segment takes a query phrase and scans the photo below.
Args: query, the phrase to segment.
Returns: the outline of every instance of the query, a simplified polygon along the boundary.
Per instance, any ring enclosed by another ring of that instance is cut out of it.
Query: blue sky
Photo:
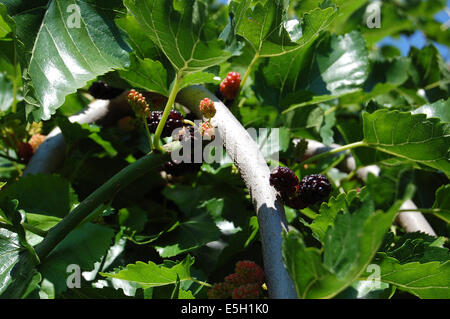
[[[388,37],[382,40],[378,44],[378,46],[393,45],[399,48],[402,54],[402,55],[406,56],[412,46],[419,48],[419,49],[425,46],[429,42],[420,31],[417,31],[409,37],[404,35],[398,38],[394,38]],[[435,15],[435,20],[441,23],[445,23],[449,22],[450,18],[448,14],[450,11],[450,0],[447,0],[447,11],[441,11]],[[433,43],[438,49],[446,62],[449,63],[450,61],[450,50],[447,46],[434,42]],[[426,0],[429,1],[434,1],[432,0]]]

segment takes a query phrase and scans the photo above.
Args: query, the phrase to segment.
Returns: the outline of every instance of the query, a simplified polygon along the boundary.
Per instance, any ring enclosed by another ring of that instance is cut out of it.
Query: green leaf
[[[7,11],[5,5],[0,3],[0,38],[4,38],[14,30],[14,23],[10,17],[8,16]]]
[[[369,73],[368,53],[364,39],[357,31],[341,36],[334,35],[326,37],[318,44],[317,48],[313,47],[309,57],[307,52],[299,51],[279,57],[272,58],[263,70],[264,77],[268,85],[277,89],[277,100],[285,107],[290,107],[282,113],[288,112],[305,105],[329,101],[343,95],[359,90],[367,78]]]
[[[37,175],[29,175],[14,183],[9,184],[0,194],[0,201],[7,197],[19,200],[19,209],[23,209],[25,212],[50,216],[63,217],[67,215],[77,201],[77,197],[70,185],[68,181],[61,177],[56,175],[45,175],[39,174]]]
[[[116,24],[128,34],[128,41],[133,49],[134,53],[141,59],[149,58],[150,59],[155,59],[162,56],[162,54],[155,44],[153,43],[151,39],[147,33],[143,32],[137,20],[131,15],[127,15],[126,17],[115,19]]]
[[[446,99],[448,100],[440,100],[434,103],[424,105],[416,109],[411,112],[413,114],[417,114],[421,113],[426,114],[427,118],[439,118],[442,123],[450,123],[450,100]]]
[[[356,195],[356,191],[352,191],[347,194],[340,194],[336,197],[331,197],[326,203],[322,203],[319,211],[320,213],[313,221],[310,225],[311,230],[313,231],[313,235],[320,241],[323,241],[326,232],[329,226],[333,226],[336,215],[341,211],[348,211],[348,206],[351,201]]]
[[[70,232],[55,248],[45,259],[39,268],[43,278],[53,284],[56,295],[63,292],[67,289],[66,281],[68,276],[67,267],[72,264],[78,265],[82,271],[90,271],[94,269],[94,264],[101,261],[103,257],[107,254],[108,250],[111,245],[114,234],[113,230],[107,227],[95,224],[87,223]]]
[[[420,298],[429,299],[450,299],[450,260],[443,263],[437,262],[422,263],[417,262],[401,264],[393,258],[388,257],[383,259],[380,265],[381,269],[380,278],[381,281],[395,286],[399,289],[412,294]]]
[[[366,112],[363,113],[364,137],[364,141],[371,146],[385,152],[399,157],[418,162],[431,167],[441,170],[448,176],[450,176],[449,146],[450,144],[450,125],[445,123],[440,123],[437,119],[433,118],[427,119],[424,114],[413,114],[406,112],[391,111],[383,109],[370,114]]]
[[[360,201],[355,201],[352,206],[352,213],[342,214],[337,216],[333,226],[327,230],[324,239],[324,264],[331,272],[336,273],[336,277],[343,277],[347,276],[358,257],[361,249],[358,237],[362,236],[362,231],[366,222],[370,216],[374,213],[375,209],[373,201],[369,199]]]
[[[170,232],[164,237],[160,237],[160,242],[156,243],[156,248],[161,257],[172,257],[192,250],[203,246],[208,243],[220,239],[221,233],[212,218],[208,215],[200,215],[179,224],[174,230]]]
[[[221,40],[219,40],[212,23],[208,20],[206,4],[201,1],[194,0],[180,1],[156,0],[125,0],[124,3],[130,12],[140,25],[142,29],[152,40],[165,55],[169,60],[177,72],[183,77],[188,74],[201,71],[207,68],[221,63],[227,60],[231,55],[231,53],[224,51],[225,43]]]
[[[420,50],[412,46],[409,55],[412,62],[412,67],[410,70],[411,79],[416,86],[420,88],[424,88],[427,98],[430,102],[434,102],[440,99],[447,99],[450,91],[450,70],[437,49],[431,44],[426,46]]]
[[[131,65],[129,69],[119,71],[120,76],[134,87],[144,89],[147,91],[159,93],[165,96],[169,96],[169,82],[167,72],[161,62],[152,60],[147,58],[143,60],[135,56],[131,61]]]
[[[433,204],[432,208],[439,209],[443,209],[448,211],[446,212],[438,212],[433,214],[450,224],[450,184],[449,184],[441,186],[439,189],[436,190],[435,200]]]
[[[35,272],[34,267],[36,263],[33,257],[20,243],[20,236],[16,233],[6,229],[0,228],[0,281],[0,296],[7,298],[4,294],[8,286],[14,281],[21,281],[23,287],[27,286],[32,277],[33,273]],[[20,259],[27,260],[30,267],[27,268],[25,273],[30,275],[23,277],[19,276],[20,271]],[[19,271],[17,271],[15,267],[19,267]],[[13,271],[15,271],[14,276]]]
[[[312,72],[309,79],[309,90],[317,94],[322,94],[341,95],[358,89],[364,82],[368,76],[369,68],[368,54],[364,39],[358,32],[354,31],[342,36],[332,36],[324,40],[318,48],[315,61]]]
[[[100,128],[96,126],[87,123],[81,124],[75,122],[71,122],[65,117],[58,117],[57,121],[65,140],[69,144],[74,144],[85,138],[88,138],[93,141],[102,148],[110,157],[114,157],[117,155],[117,151],[114,148],[110,142],[104,139],[99,135],[100,131]]]
[[[26,213],[26,223],[32,226],[42,230],[47,231],[53,227],[61,221],[61,218],[56,217],[52,216],[48,216],[39,214]],[[35,246],[43,240],[43,237],[27,231],[26,234],[26,238],[30,245]]]
[[[290,247],[296,247],[283,254],[288,271],[293,279],[299,296],[303,298],[331,298],[353,283],[364,271],[375,255],[382,242],[384,236],[393,222],[402,201],[397,201],[388,212],[376,211],[370,196],[366,195],[352,200],[346,199],[350,203],[347,211],[338,214],[334,219],[333,226],[327,228],[324,239],[323,256],[323,263],[319,250],[312,248],[306,248],[304,244],[296,238],[297,243]]]
[[[290,230],[287,234],[283,234],[283,240],[282,251],[287,270],[294,281],[296,290],[299,298],[306,298],[309,288],[310,287],[321,280],[326,275],[330,273],[323,265],[320,251],[316,248],[306,246],[300,234],[294,230]]]
[[[22,296],[32,277],[36,272],[34,268],[35,264],[37,264],[39,259],[34,250],[27,241],[25,236],[25,232],[21,224],[22,220],[22,215],[18,210],[18,200],[1,200],[0,215],[4,218],[7,224],[0,223],[0,296],[4,293],[9,285],[14,282],[18,283],[24,290],[17,293]],[[25,272],[26,276],[21,276]]]
[[[341,0],[337,0],[333,2],[335,2],[338,9],[338,16],[333,24],[333,30],[338,33],[342,33],[344,29],[346,29],[347,23],[348,25],[348,20],[352,14],[364,5],[368,0],[357,0],[351,1]]]
[[[128,66],[130,49],[123,39],[123,35],[114,23],[114,19],[121,14],[117,9],[121,7],[121,2],[117,0],[106,2],[100,7],[92,0],[76,2],[75,6],[73,0],[65,0],[51,1],[37,0],[30,4],[30,1],[22,0],[18,1],[7,1],[5,4],[17,27],[17,36],[20,41],[21,61],[25,83],[24,90],[25,100],[28,105],[27,110],[35,121],[48,120],[58,107],[64,103],[65,96],[86,85],[87,82],[111,70]]]
[[[187,280],[191,280],[190,269],[194,262],[194,258],[189,255],[187,255],[185,259],[171,267],[167,267],[163,265],[159,266],[150,261],[146,263],[138,261],[136,264],[129,264],[126,268],[115,273],[101,273],[102,276],[109,278],[114,278],[138,283],[143,289],[174,284],[178,281],[182,282]]]
[[[394,235],[394,240],[386,240],[384,244],[385,248],[384,253],[389,257],[395,258],[399,263],[403,264],[413,262],[425,263],[434,261],[445,262],[450,259],[450,253],[448,249],[444,247],[438,247],[443,245],[442,240],[446,241],[443,237],[436,239],[436,237],[419,232],[414,232],[412,233],[407,233],[397,238]]]
[[[289,5],[289,1],[281,0],[258,2],[251,9],[252,1],[246,0],[239,1],[231,1],[230,6],[233,16],[236,34],[242,36],[249,42],[256,54],[262,57],[266,57],[282,55],[299,49],[317,37],[335,18],[336,12],[334,8],[318,9],[304,14],[301,21],[294,19],[288,21],[287,12]]]
[[[216,79],[214,74],[205,72],[196,72],[198,73],[194,73],[190,74],[183,78],[180,88],[181,89],[188,86],[207,83],[212,83],[218,85],[220,82],[220,80]]]

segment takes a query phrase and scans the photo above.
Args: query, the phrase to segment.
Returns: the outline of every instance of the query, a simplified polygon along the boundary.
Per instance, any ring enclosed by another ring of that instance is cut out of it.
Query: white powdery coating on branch
[[[285,268],[282,256],[282,233],[287,231],[287,224],[283,205],[277,198],[276,190],[269,183],[270,170],[256,143],[240,123],[220,100],[207,90],[199,86],[194,86],[182,90],[178,96],[178,101],[199,115],[199,103],[203,98],[207,97],[213,100],[217,111],[213,122],[222,137],[228,155],[232,158],[248,188],[257,214],[263,250],[264,268],[270,298],[280,299],[297,298],[293,282]]]
[[[65,142],[62,134],[60,128],[54,128],[47,136],[45,140],[37,149],[35,153],[30,160],[23,174],[23,176],[41,173],[44,174],[48,174],[53,172],[60,166],[64,159],[65,147]],[[72,122],[76,122],[81,124],[88,123],[92,123],[99,120],[108,114],[110,102],[109,100],[96,100],[89,104],[88,108],[77,114],[70,117],[69,120]]]

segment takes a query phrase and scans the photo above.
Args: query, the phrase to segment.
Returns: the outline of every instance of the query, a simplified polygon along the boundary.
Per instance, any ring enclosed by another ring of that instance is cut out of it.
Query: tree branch
[[[270,170],[256,143],[240,123],[217,97],[201,86],[194,86],[183,89],[179,94],[177,100],[200,116],[199,103],[203,98],[207,97],[214,101],[217,112],[212,122],[221,135],[228,155],[232,158],[248,188],[257,214],[263,250],[264,266],[269,294],[269,298],[298,298],[293,283],[283,263],[281,248],[282,242],[282,232],[287,230],[287,224],[283,205],[277,197],[276,191],[269,183]]]
[[[47,136],[45,140],[37,149],[35,153],[30,160],[23,174],[23,176],[41,173],[46,174],[54,172],[61,164],[64,160],[65,148],[65,142],[62,134],[60,128],[54,128]],[[82,124],[95,122],[105,117],[113,106],[119,103],[124,96],[121,96],[112,101],[106,100],[96,100],[89,104],[88,108],[75,115],[68,117],[70,121]]]

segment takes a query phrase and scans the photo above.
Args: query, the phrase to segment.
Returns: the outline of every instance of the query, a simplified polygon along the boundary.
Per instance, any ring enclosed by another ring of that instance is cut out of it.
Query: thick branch
[[[62,134],[60,128],[54,128],[47,136],[45,140],[38,148],[30,160],[23,174],[23,176],[41,173],[46,174],[54,172],[61,164],[64,160],[65,148],[65,142]],[[82,124],[95,122],[105,117],[113,106],[121,102],[120,101],[124,98],[119,96],[115,101],[103,100],[96,100],[89,105],[86,109],[79,113],[70,117],[69,120],[72,122],[76,122]]]
[[[270,298],[297,298],[293,283],[284,266],[281,250],[282,240],[282,232],[287,230],[287,224],[283,205],[277,197],[276,192],[269,184],[270,170],[256,143],[244,128],[223,103],[214,95],[203,87],[194,86],[182,90],[178,96],[178,101],[201,116],[198,108],[200,100],[207,97],[214,101],[217,112],[213,119],[213,123],[223,140],[227,153],[233,160],[240,172],[248,188],[257,213],[263,250],[264,265]]]

